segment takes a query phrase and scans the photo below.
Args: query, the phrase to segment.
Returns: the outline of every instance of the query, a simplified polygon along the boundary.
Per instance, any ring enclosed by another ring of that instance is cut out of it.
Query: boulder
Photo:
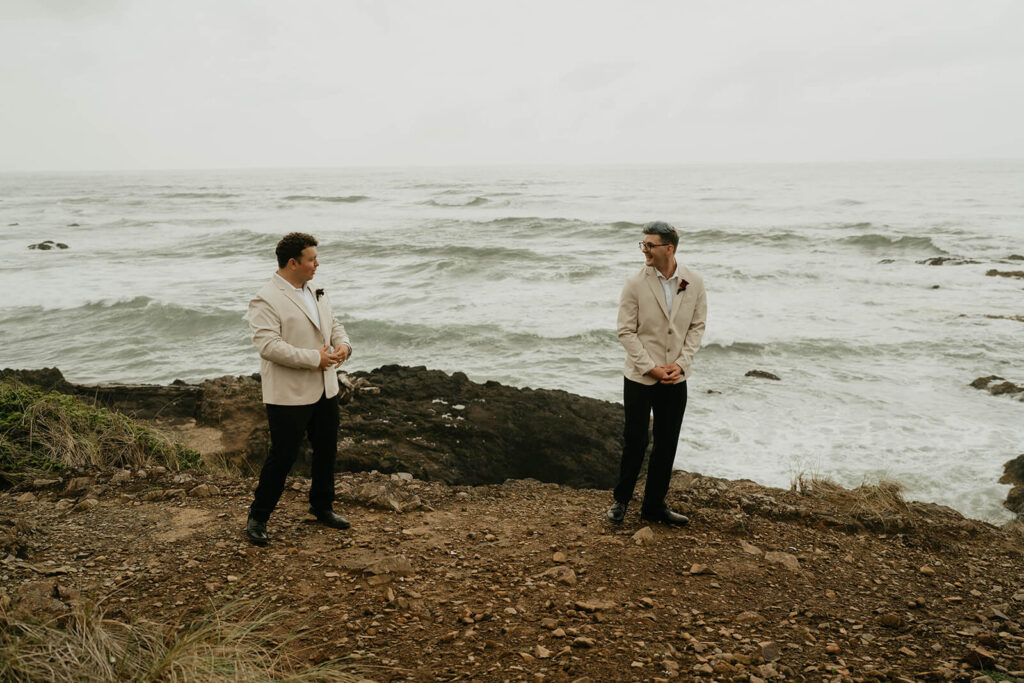
[[[425,368],[388,365],[367,373],[354,373],[351,378],[358,387],[350,403],[341,407],[339,468],[355,471],[409,472],[419,479],[471,485],[502,483],[506,479],[528,478],[578,487],[611,488],[616,482],[621,451],[622,409],[618,404],[587,398],[562,391],[510,387],[495,382],[475,383],[460,372],[450,374]]]
[[[756,369],[748,371],[745,375],[746,377],[750,377],[780,381],[780,377],[772,373],[761,370]]]
[[[1004,463],[1004,472],[998,482],[1002,484],[1012,484],[1013,488],[1008,493],[1003,505],[1007,509],[1019,515],[1024,515],[1024,453]]]
[[[1000,376],[990,375],[992,376],[980,377],[971,382],[970,386],[980,390],[984,390],[995,396],[1008,396],[1024,402],[1024,385],[1018,385]]]

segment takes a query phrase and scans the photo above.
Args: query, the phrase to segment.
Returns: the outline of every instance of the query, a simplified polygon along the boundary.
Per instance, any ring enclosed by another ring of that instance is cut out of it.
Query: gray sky
[[[675,1],[297,0],[3,0],[0,9],[0,170],[29,170],[529,163],[662,163],[1024,156],[1024,1],[898,0]]]

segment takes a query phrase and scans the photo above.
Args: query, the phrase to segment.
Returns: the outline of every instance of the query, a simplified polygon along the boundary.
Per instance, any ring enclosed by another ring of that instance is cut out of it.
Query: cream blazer
[[[646,265],[639,274],[628,278],[622,291],[618,315],[618,337],[626,352],[624,375],[630,380],[647,385],[657,384],[657,380],[646,373],[657,366],[677,363],[683,371],[677,383],[690,378],[693,358],[700,346],[706,323],[707,303],[703,277],[678,263],[678,274],[689,283],[685,291],[674,294],[671,312],[666,308],[664,290],[659,280],[656,268]]]
[[[317,327],[305,304],[296,292],[279,277],[274,276],[249,303],[248,320],[252,334],[252,340],[261,358],[262,393],[264,403],[279,405],[307,405],[317,402],[324,392],[329,399],[339,393],[336,367],[321,371],[319,349],[325,345],[351,344],[343,326],[333,316],[329,299],[324,293],[316,302],[322,327]],[[315,292],[317,286],[310,281],[306,286]]]

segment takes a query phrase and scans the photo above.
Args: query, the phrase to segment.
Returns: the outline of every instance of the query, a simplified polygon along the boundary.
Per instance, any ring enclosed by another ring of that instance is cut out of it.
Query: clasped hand
[[[681,367],[675,363],[662,366],[657,366],[647,373],[663,384],[673,384],[677,382],[682,373]]]
[[[323,371],[331,367],[340,365],[348,358],[350,351],[349,347],[345,344],[341,344],[331,352],[331,347],[326,345],[319,349],[320,357],[319,369]]]

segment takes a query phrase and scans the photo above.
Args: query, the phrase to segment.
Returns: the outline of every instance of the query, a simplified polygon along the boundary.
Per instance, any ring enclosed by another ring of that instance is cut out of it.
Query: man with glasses
[[[310,235],[294,231],[283,237],[275,248],[278,270],[249,304],[248,318],[253,340],[261,358],[261,385],[270,428],[270,452],[262,469],[247,522],[246,535],[255,545],[266,545],[268,541],[266,525],[282,494],[287,475],[297,457],[303,438],[308,436],[312,449],[310,511],[320,523],[332,528],[345,529],[351,526],[347,520],[333,511],[335,462],[337,450],[339,415],[338,401],[339,385],[335,368],[351,356],[352,348],[344,327],[334,317],[325,290],[310,285],[318,267],[317,239]]]
[[[707,304],[703,280],[700,275],[677,263],[678,232],[669,223],[658,221],[645,224],[640,246],[645,258],[645,269],[628,279],[622,291],[618,316],[618,336],[626,351],[624,379],[624,443],[618,484],[614,491],[614,503],[605,515],[610,522],[620,524],[624,518],[648,447],[648,429],[653,411],[653,442],[641,510],[641,520],[682,526],[688,524],[688,518],[668,508],[665,501],[687,399],[687,384],[694,355],[700,346],[705,327]]]

